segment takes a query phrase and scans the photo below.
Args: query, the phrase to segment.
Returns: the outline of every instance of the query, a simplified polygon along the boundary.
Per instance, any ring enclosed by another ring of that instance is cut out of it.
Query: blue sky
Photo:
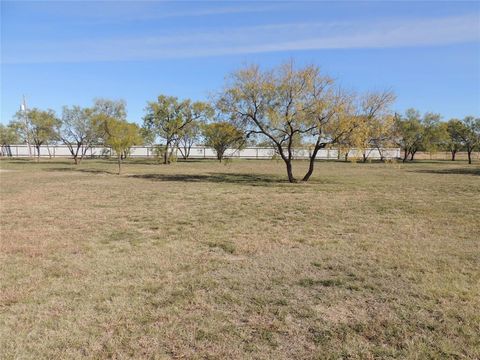
[[[52,108],[60,114],[62,105],[90,105],[95,97],[127,100],[129,120],[141,123],[145,104],[160,94],[204,100],[221,88],[226,74],[246,64],[257,63],[267,68],[294,58],[298,65],[314,63],[333,76],[345,87],[360,91],[392,88],[398,97],[393,109],[400,112],[412,106],[423,112],[428,111],[441,113],[445,119],[480,114],[480,2],[388,1],[354,2],[251,2],[201,2],[109,1],[105,2],[69,1],[5,1],[1,0],[1,122],[7,123],[19,107],[22,95],[26,96],[29,107]]]

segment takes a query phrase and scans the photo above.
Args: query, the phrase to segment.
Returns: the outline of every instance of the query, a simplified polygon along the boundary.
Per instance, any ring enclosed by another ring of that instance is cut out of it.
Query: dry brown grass
[[[465,163],[431,162],[408,164],[355,164],[320,162],[311,184],[286,184],[283,164],[273,161],[235,161],[227,165],[202,161],[163,166],[140,160],[128,163],[122,176],[114,175],[116,164],[105,161],[87,161],[78,168],[66,161],[32,163],[16,160],[0,162],[1,169],[17,171],[1,172],[0,312],[0,359],[85,358],[215,358],[224,359],[405,358],[479,358],[480,309],[480,166]]]

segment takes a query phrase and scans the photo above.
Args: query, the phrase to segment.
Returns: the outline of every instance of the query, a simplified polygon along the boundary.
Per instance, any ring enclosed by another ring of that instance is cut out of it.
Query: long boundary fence
[[[225,158],[254,159],[273,159],[279,155],[274,148],[262,147],[248,147],[241,150],[235,149],[228,149],[225,153]],[[38,156],[36,148],[31,147],[31,156],[27,145],[11,145],[2,147],[0,154],[2,156],[21,158],[32,156]],[[40,147],[40,157],[57,158],[72,157],[68,146],[61,144],[54,145],[44,145]],[[192,146],[190,150],[189,158],[194,159],[216,159],[216,153],[214,149],[206,146]],[[133,146],[130,150],[129,157],[136,158],[154,158],[158,152],[156,146]],[[87,149],[85,154],[85,158],[96,158],[107,157],[115,155],[111,148],[101,146],[94,146]],[[340,154],[338,149],[321,149],[317,154],[316,159],[338,159]],[[384,159],[391,159],[400,157],[400,148],[388,148],[381,151]],[[298,148],[293,151],[294,158],[299,159],[309,159],[312,150],[304,148]],[[368,155],[368,159],[380,159],[381,155],[378,149],[367,149],[365,153]],[[349,151],[349,157],[362,157],[363,152],[353,149]],[[181,150],[175,149],[175,155],[179,158],[183,157]]]
[[[228,149],[225,154],[225,158],[254,159],[272,159],[279,156],[275,149],[266,147],[248,147],[241,150],[232,149]],[[40,149],[40,157],[45,158],[64,158],[72,156],[67,146],[63,144],[56,144],[54,145],[43,145]],[[8,157],[25,158],[30,156],[28,146],[23,144],[18,145],[0,146],[0,157]],[[189,158],[194,159],[216,159],[216,153],[214,149],[204,146],[191,146]],[[129,156],[135,158],[154,158],[158,152],[156,146],[133,146],[130,150]],[[415,153],[415,159],[420,160],[451,160],[451,153],[447,151],[438,151],[434,153],[421,152]],[[94,146],[87,149],[85,158],[99,158],[112,156],[114,153],[110,148],[101,146]],[[339,153],[338,149],[330,148],[332,149],[321,149],[316,156],[317,159],[339,159],[339,154],[343,159],[345,155],[344,151]],[[382,149],[382,154],[385,159],[397,159],[403,156],[399,148]],[[310,155],[310,149],[298,148],[293,151],[295,159],[307,159]],[[382,158],[378,149],[366,149],[365,153],[368,155],[368,159],[374,160]],[[350,158],[362,158],[363,151],[352,149],[347,156]],[[458,152],[456,155],[456,160],[467,160],[467,152]],[[480,151],[472,153],[472,160],[480,161]],[[183,154],[179,149],[175,149],[175,154],[178,158],[182,158]],[[31,146],[32,157],[37,155],[35,147]]]

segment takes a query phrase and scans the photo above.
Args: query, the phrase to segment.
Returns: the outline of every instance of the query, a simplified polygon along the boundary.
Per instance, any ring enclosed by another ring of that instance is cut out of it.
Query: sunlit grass
[[[86,161],[78,167],[67,161],[43,161],[38,164],[21,160],[1,161],[0,324],[0,358],[239,358],[291,359],[296,358],[479,358],[480,294],[480,167],[462,162],[420,162],[412,164],[354,164],[338,162],[319,162],[311,182],[304,184],[288,184],[282,163],[274,161],[234,161],[226,165],[211,161],[194,161],[166,166],[143,160],[126,161],[123,176],[116,176],[116,163],[107,161]],[[305,162],[294,164],[300,173],[307,167]]]

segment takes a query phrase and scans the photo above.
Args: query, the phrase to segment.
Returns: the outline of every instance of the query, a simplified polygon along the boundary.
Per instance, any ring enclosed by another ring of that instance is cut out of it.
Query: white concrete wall
[[[273,148],[250,147],[241,150],[229,149],[225,152],[225,157],[248,159],[272,159],[276,153]],[[71,157],[70,151],[66,145],[48,145],[50,147],[41,146],[40,157]],[[209,159],[216,158],[216,153],[214,149],[202,146],[194,146],[191,149],[189,158],[196,159],[205,158]],[[151,146],[133,146],[130,151],[130,156],[135,158],[150,157],[155,156],[155,152]],[[108,156],[113,153],[108,147],[96,146],[87,150],[86,154],[86,158]],[[338,159],[338,149],[321,149],[317,154],[316,159]],[[27,145],[11,145],[10,149],[13,157],[29,157]],[[297,159],[308,159],[311,152],[309,149],[294,149],[294,157]],[[396,158],[400,157],[400,149],[394,148],[392,149],[384,149],[384,158]],[[379,159],[380,155],[377,149],[367,149],[368,159]],[[354,150],[350,150],[349,157],[357,157],[361,158],[362,152]],[[32,154],[36,154],[36,149],[32,146]],[[180,159],[181,153],[177,150],[177,155]]]

